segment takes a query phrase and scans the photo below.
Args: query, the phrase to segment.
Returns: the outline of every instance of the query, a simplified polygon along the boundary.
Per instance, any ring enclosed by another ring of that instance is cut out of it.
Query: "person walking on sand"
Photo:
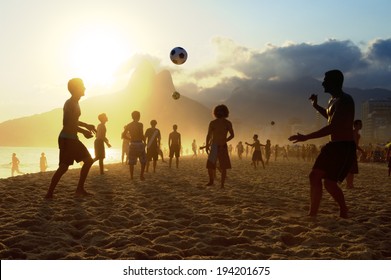
[[[128,159],[130,175],[131,180],[133,180],[134,167],[137,163],[137,159],[139,159],[141,165],[140,176],[140,180],[145,180],[144,174],[146,163],[145,140],[144,134],[143,125],[140,121],[141,115],[139,111],[132,111],[132,117],[133,121],[126,126],[126,130],[125,135],[129,132],[129,139],[130,143],[129,148],[129,157]]]
[[[129,140],[129,136],[126,130],[126,126],[124,126],[124,129],[122,133],[121,134],[122,143],[121,160],[122,164],[127,163],[128,161],[129,144],[130,144]]]
[[[41,153],[40,162],[40,172],[45,172],[48,166],[47,159],[44,152]]]
[[[96,140],[95,138],[94,145],[95,157],[94,161],[99,160],[99,164],[100,174],[103,175],[104,173],[104,169],[105,147],[105,143],[109,149],[111,145],[106,137],[106,127],[105,125],[108,120],[107,114],[103,113],[98,116],[98,121],[99,119],[100,123],[97,127]]]
[[[219,163],[219,169],[221,173],[221,188],[224,188],[226,177],[227,169],[231,169],[231,164],[229,156],[227,142],[234,138],[234,132],[232,124],[228,119],[229,113],[227,106],[223,105],[219,105],[214,108],[213,114],[214,112],[215,119],[209,123],[208,132],[206,138],[206,145],[205,149],[208,154],[208,157],[206,166],[208,170],[209,181],[206,186],[210,186],[214,184],[214,180],[217,167],[217,160]]]
[[[14,153],[12,154],[11,169],[11,174],[12,178],[15,174],[15,173],[20,174],[25,174],[19,170],[19,167],[20,161],[16,155],[16,153]]]
[[[181,146],[182,148],[181,141],[181,135],[177,130],[178,127],[175,123],[173,126],[173,130],[169,135],[168,143],[169,149],[169,168],[171,168],[172,164],[172,159],[175,155],[176,161],[176,168],[180,167],[179,166],[179,161]]]
[[[63,109],[63,127],[58,138],[59,151],[59,167],[53,175],[50,185],[45,198],[49,199],[53,198],[54,190],[62,176],[66,173],[71,164],[72,166],[74,161],[84,163],[81,169],[78,184],[76,190],[76,195],[85,196],[90,194],[85,190],[84,185],[90,169],[94,162],[89,152],[82,142],[78,138],[77,133],[81,133],[88,139],[93,137],[93,133],[97,133],[94,125],[84,123],[78,120],[81,114],[79,103],[80,98],[85,95],[85,87],[83,81],[79,78],[74,78],[68,81],[68,89],[72,96],[65,103]]]
[[[342,90],[344,77],[342,72],[338,70],[332,70],[325,73],[324,80],[322,84],[325,92],[331,95],[327,108],[320,107],[317,102],[317,95],[313,94],[309,98],[312,102],[313,107],[324,117],[328,120],[328,124],[319,130],[305,135],[298,133],[288,138],[295,143],[323,137],[330,135],[330,142],[325,145],[321,150],[314,164],[309,176],[310,184],[310,207],[309,216],[316,216],[321,202],[323,183],[325,188],[339,205],[341,218],[348,218],[348,212],[343,191],[339,188],[338,183],[344,180],[351,168],[353,163],[356,159],[356,145],[353,136],[353,125],[355,110],[353,98]]]
[[[266,146],[261,144],[258,138],[258,134],[254,134],[253,139],[254,140],[253,144],[246,142],[244,143],[248,146],[250,146],[254,149],[252,157],[252,164],[254,167],[256,169],[260,160],[261,164],[262,162],[263,169],[265,169],[265,165],[262,157],[261,146]]]
[[[161,138],[160,130],[156,128],[157,122],[156,120],[151,120],[150,125],[151,123],[151,127],[147,129],[145,133],[145,137],[147,142],[147,155],[146,172],[150,171],[149,170],[149,165],[150,161],[153,161],[153,172],[155,173],[160,150]]]
[[[353,135],[356,146],[356,149],[360,151],[363,155],[365,152],[359,145],[360,136],[359,132],[362,128],[362,121],[358,119],[354,121],[353,128]],[[358,174],[359,173],[358,166],[358,162],[357,157],[355,161],[353,161],[352,167],[348,174],[346,178],[347,188],[354,188],[354,174]]]

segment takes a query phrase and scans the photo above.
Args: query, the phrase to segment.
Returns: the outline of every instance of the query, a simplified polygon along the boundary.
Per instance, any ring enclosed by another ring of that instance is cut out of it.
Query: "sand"
[[[204,158],[184,158],[180,161],[180,168],[169,169],[167,164],[159,161],[156,173],[147,172],[145,181],[140,181],[137,176],[130,182],[128,168],[120,164],[107,165],[108,171],[105,175],[99,175],[98,167],[94,164],[86,183],[86,189],[95,195],[91,197],[79,198],[74,196],[79,170],[69,170],[59,183],[53,200],[48,201],[43,199],[53,172],[26,175],[0,180],[0,259],[207,259],[327,259],[391,259],[391,178],[387,176],[387,164],[359,164],[360,172],[355,178],[356,188],[348,189],[342,184],[350,213],[350,219],[338,218],[338,206],[325,191],[318,217],[314,219],[307,217],[309,194],[308,179],[311,163],[301,162],[295,160],[271,162],[266,169],[254,170],[250,165],[250,159],[239,160],[232,157],[233,169],[229,170],[225,189],[220,189],[218,181],[213,187],[206,187],[207,175]],[[135,174],[139,173],[139,166],[135,166]]]

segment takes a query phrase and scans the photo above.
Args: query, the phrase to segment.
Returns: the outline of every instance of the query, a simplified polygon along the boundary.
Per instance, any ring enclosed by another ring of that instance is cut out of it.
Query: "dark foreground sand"
[[[347,189],[342,184],[350,211],[351,218],[345,220],[338,217],[338,207],[325,191],[318,219],[313,220],[306,216],[308,209],[308,173],[312,164],[293,160],[289,162],[272,162],[265,170],[249,167],[250,160],[232,160],[233,169],[229,171],[225,190],[221,190],[218,183],[213,187],[205,187],[207,172],[205,168],[205,158],[181,158],[180,169],[169,169],[166,163],[158,162],[157,173],[146,173],[146,181],[130,181],[127,167],[120,164],[108,165],[109,171],[103,176],[98,174],[98,169],[94,165],[86,184],[86,189],[96,195],[85,198],[75,198],[74,193],[79,170],[70,170],[59,183],[53,201],[47,201],[43,199],[53,173],[31,174],[0,180],[0,259],[7,259],[391,259],[391,178],[387,176],[386,165],[365,164],[360,166],[360,173],[356,178],[356,189]]]

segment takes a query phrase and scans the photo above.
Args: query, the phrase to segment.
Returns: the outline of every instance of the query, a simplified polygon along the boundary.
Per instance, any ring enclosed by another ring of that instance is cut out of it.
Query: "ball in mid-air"
[[[272,126],[276,124],[275,123],[274,121],[271,121],[271,124]]]
[[[180,97],[180,93],[176,91],[175,90],[172,94],[172,98],[175,100],[179,99]]]
[[[170,58],[172,62],[178,65],[180,65],[186,62],[187,58],[187,53],[185,49],[181,47],[176,47],[172,49],[170,53]]]

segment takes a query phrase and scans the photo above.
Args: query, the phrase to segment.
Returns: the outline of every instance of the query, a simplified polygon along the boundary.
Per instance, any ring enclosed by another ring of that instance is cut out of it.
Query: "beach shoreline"
[[[86,182],[86,190],[95,194],[91,197],[80,198],[74,196],[79,173],[79,169],[71,169],[62,178],[55,191],[55,198],[50,201],[43,199],[54,171],[23,175],[0,180],[1,203],[0,228],[0,259],[194,259],[270,259],[391,259],[391,181],[387,174],[387,165],[359,164],[360,172],[355,178],[356,188],[348,189],[342,184],[351,217],[347,219],[338,218],[338,207],[325,190],[318,217],[314,219],[307,217],[309,195],[308,176],[312,163],[293,160],[272,162],[264,169],[250,167],[250,158],[240,160],[235,157],[231,160],[233,168],[228,172],[225,190],[219,187],[219,180],[211,187],[206,187],[207,180],[206,157],[182,157],[179,168],[168,168],[168,163],[159,162],[155,173],[145,173],[146,181],[138,180],[139,164],[135,169],[135,180],[130,180],[128,166],[120,164],[108,164],[106,174],[99,175],[98,166],[94,165]]]

